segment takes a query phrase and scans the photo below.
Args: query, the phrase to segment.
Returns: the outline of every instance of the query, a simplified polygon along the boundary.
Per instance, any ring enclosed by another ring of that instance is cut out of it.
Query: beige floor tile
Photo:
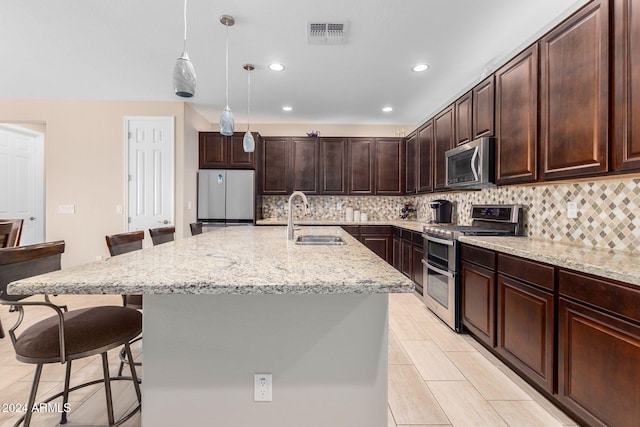
[[[21,380],[32,381],[33,377],[34,370],[33,366],[23,365],[25,366],[0,366],[0,391],[15,382]]]
[[[395,315],[390,317],[389,322],[389,326],[399,340],[423,340],[430,339],[429,335],[421,328],[418,325],[413,319],[413,318],[407,315]]]
[[[76,407],[72,406],[71,411],[68,417],[69,421],[68,426],[79,425],[107,425],[106,399],[103,387],[87,400]],[[135,392],[131,381],[117,381],[111,383],[115,419],[117,420],[130,410],[136,401]]]
[[[414,293],[391,293],[393,294],[389,294],[389,299],[393,301],[396,301],[403,304],[420,302],[421,301],[420,296]]]
[[[393,332],[389,330],[388,348],[389,346],[388,355],[388,364],[410,364],[412,363],[398,340]]]
[[[400,340],[401,344],[421,375],[424,380],[466,380],[464,376],[454,365],[451,361],[439,348],[433,341],[427,340]]]
[[[428,333],[431,338],[438,346],[443,351],[464,351],[468,352],[472,351],[476,351],[475,347],[470,344],[465,338],[465,334],[459,334],[455,332],[447,327],[443,327],[440,325],[434,324],[431,322],[418,322],[419,326]]]
[[[393,418],[393,416],[389,407],[387,413],[388,413],[387,422],[387,427],[396,427],[396,424]]]
[[[492,426],[490,427],[508,426],[505,422],[495,410],[477,391],[468,381],[427,381],[428,388],[432,391],[438,402],[454,426],[459,427],[475,426],[482,427]]]
[[[498,367],[490,362],[478,352],[449,352],[445,354],[474,386],[486,400],[531,400],[531,397],[506,376]]]
[[[541,426],[548,427],[562,427],[563,423],[541,407],[537,402],[531,401],[491,401],[490,404],[510,426],[527,427],[537,427]]]
[[[390,299],[389,302],[389,312],[390,316],[393,315],[408,315],[408,313],[405,308],[403,304],[396,300]]]
[[[404,309],[409,313],[414,320],[418,322],[437,323],[442,323],[442,321],[433,314],[423,303],[418,301],[419,302],[408,304],[403,304]]]
[[[408,365],[391,365],[389,368],[389,405],[395,421],[398,425],[407,424],[447,424],[449,421],[420,376],[416,369],[412,366]]]

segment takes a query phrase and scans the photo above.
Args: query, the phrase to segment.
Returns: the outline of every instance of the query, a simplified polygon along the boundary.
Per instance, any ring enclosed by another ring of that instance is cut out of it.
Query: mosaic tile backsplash
[[[476,191],[443,193],[412,196],[309,196],[310,214],[306,219],[342,220],[345,215],[345,207],[349,206],[367,213],[370,221],[399,219],[399,209],[404,202],[412,202],[417,208],[417,220],[427,222],[432,218],[427,202],[437,199],[447,199],[454,204],[454,222],[469,224],[470,206],[476,204],[522,204],[525,209],[523,234],[530,237],[546,239],[568,243],[580,243],[590,246],[640,252],[640,178],[619,179],[572,183],[563,183],[533,186],[508,186]],[[263,196],[263,216],[286,219],[288,196]],[[567,218],[567,204],[570,200],[578,203],[578,216],[575,220]],[[304,218],[302,206],[298,205],[296,209],[296,218]],[[342,210],[337,210],[337,204],[341,204]]]

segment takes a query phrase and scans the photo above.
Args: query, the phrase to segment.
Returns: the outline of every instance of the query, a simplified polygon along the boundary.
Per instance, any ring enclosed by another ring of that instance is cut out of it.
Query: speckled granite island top
[[[398,227],[416,232],[422,232],[425,225],[429,223],[412,220],[380,220],[358,221],[334,220],[318,219],[314,220],[302,219],[303,220],[296,219],[295,222],[296,226],[300,225],[333,226],[393,226]],[[286,225],[286,219],[265,219],[256,221],[256,224],[260,226],[267,225]]]
[[[413,283],[339,227],[303,227],[296,235],[320,234],[341,236],[348,244],[340,246],[298,246],[286,238],[286,226],[248,226],[222,228],[199,235],[114,257],[15,282],[9,285],[8,292],[12,294],[271,294],[352,294],[413,292]]]
[[[461,236],[459,241],[481,247],[565,268],[640,286],[640,263],[638,254],[630,252],[619,251],[596,248],[580,245],[571,245],[548,240],[534,239],[523,237],[495,237]]]

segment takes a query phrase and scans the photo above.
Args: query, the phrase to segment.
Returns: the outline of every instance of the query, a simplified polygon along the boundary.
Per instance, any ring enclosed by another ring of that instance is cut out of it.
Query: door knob
[[[164,224],[168,224],[169,222],[168,220],[164,220],[162,221],[157,221],[160,223]]]
[[[28,219],[31,221],[34,221],[36,218],[32,216]]]

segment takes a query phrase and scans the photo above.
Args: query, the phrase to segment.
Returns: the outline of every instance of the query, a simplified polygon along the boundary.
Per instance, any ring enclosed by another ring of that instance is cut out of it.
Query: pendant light
[[[233,26],[235,22],[234,18],[228,15],[223,15],[220,17],[220,21],[226,28],[226,50],[225,61],[226,71],[225,78],[226,82],[225,87],[225,108],[222,113],[220,119],[220,133],[225,136],[232,136],[234,132],[234,118],[228,104],[228,87],[229,83],[228,72],[228,63],[229,41],[228,32],[229,26]]]
[[[184,0],[184,40],[183,51],[180,57],[178,58],[173,71],[173,83],[175,94],[182,97],[191,97],[195,94],[196,78],[195,70],[186,51],[187,33],[187,0]]]
[[[255,148],[255,142],[250,130],[250,87],[251,89],[250,81],[250,77],[251,71],[255,69],[254,65],[250,64],[246,64],[242,67],[247,71],[248,84],[247,95],[247,130],[244,135],[243,142],[243,148],[245,152],[254,152]]]

